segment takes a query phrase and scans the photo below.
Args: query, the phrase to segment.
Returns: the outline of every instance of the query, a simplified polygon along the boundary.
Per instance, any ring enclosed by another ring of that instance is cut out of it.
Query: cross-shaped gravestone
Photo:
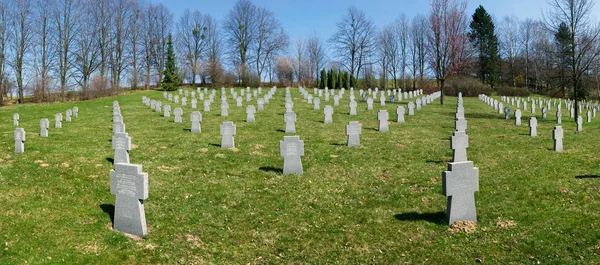
[[[221,144],[221,148],[234,148],[235,146],[234,141],[234,137],[236,134],[236,126],[230,121],[225,121],[220,127],[220,134],[222,137]]]
[[[24,143],[26,139],[26,134],[23,128],[16,128],[14,132],[15,148],[14,152],[17,153],[23,153],[25,150]]]
[[[183,106],[187,106],[187,98],[186,97],[182,97],[181,101],[181,105]]]
[[[385,100],[386,98],[384,93],[382,93],[380,97],[380,102],[381,106],[385,106]]]
[[[228,116],[228,111],[229,105],[225,102],[221,104],[221,116],[226,117]]]
[[[422,103],[422,99],[421,98],[417,98],[415,101],[416,105],[416,110],[421,110]]]
[[[70,109],[66,110],[65,115],[65,121],[67,122],[71,122],[72,111],[73,110]]]
[[[577,132],[581,132],[582,130],[582,128],[583,120],[581,116],[578,116],[577,120],[576,121],[577,128],[576,130]]]
[[[396,110],[397,110],[397,121],[398,123],[402,123],[405,122],[405,108],[402,106],[398,106]]]
[[[508,106],[504,108],[505,119],[508,120],[512,119],[510,117],[511,111],[509,107]]]
[[[74,108],[73,106],[72,114],[73,112],[73,117],[78,117],[78,107],[76,106]]]
[[[295,125],[296,119],[296,114],[293,112],[286,112],[284,115],[285,129],[285,133],[296,133]]]
[[[19,124],[19,115],[18,113],[14,113],[13,116],[13,124],[14,126],[18,126]]]
[[[255,116],[254,116],[256,111],[254,106],[252,105],[246,107],[246,113],[247,115],[246,122],[255,122]]]
[[[161,112],[161,108],[162,104],[161,102],[156,102],[155,107],[155,112],[161,113],[159,112]]]
[[[164,115],[162,116],[166,117],[170,117],[171,113],[171,106],[169,105],[165,105],[163,109],[164,111]]]
[[[357,115],[357,102],[355,101],[350,101],[349,106],[350,107],[349,110],[349,115]]]
[[[113,133],[124,133],[125,131],[125,125],[122,121],[120,122],[113,123]]]
[[[320,99],[321,98],[317,97],[315,99],[314,97],[313,104],[313,110],[320,110]]]
[[[194,133],[200,133],[201,131],[200,122],[202,122],[202,116],[200,112],[196,111],[195,111],[191,113],[190,120],[192,124],[191,128],[191,132]]]
[[[388,126],[389,112],[388,114],[387,110],[381,110],[378,112],[379,130],[381,132],[386,132],[389,130]]]
[[[561,126],[555,126],[553,132],[554,146],[554,150],[557,152],[562,152],[563,150],[563,140],[564,134],[563,130]]]
[[[499,103],[498,106],[498,114],[503,114],[504,110],[504,107],[502,103]]]
[[[456,109],[456,111],[455,118],[458,119],[463,119],[465,118],[464,111],[464,107],[462,105],[458,105]]]
[[[166,90],[164,93],[163,91],[163,98],[166,99],[167,99],[168,92],[167,94]]]
[[[193,109],[197,109],[197,100],[196,98],[192,98],[191,103],[191,108]]]
[[[467,161],[467,154],[466,149],[467,149],[469,145],[468,136],[465,132],[466,131],[456,131],[458,132],[454,132],[452,137],[451,138],[451,148],[453,151],[453,162],[462,162]]]
[[[211,101],[209,100],[204,100],[203,105],[203,111],[206,112],[210,112],[210,107]]]
[[[413,116],[414,114],[414,110],[415,106],[413,102],[412,101],[408,103],[408,114],[409,116]]]
[[[367,110],[373,110],[373,98],[368,98],[367,101]]]
[[[333,122],[332,121],[333,107],[331,106],[325,106],[324,111],[324,122],[325,124],[329,124]]]
[[[591,122],[591,112],[589,111],[587,111],[587,121],[588,123]]]
[[[334,96],[333,101],[334,99],[334,106],[339,106],[339,102],[340,98],[339,96]]]
[[[300,140],[299,136],[284,136],[284,140],[280,142],[280,156],[284,157],[283,175],[293,174],[303,174],[303,169],[302,165],[301,158],[304,154],[304,141]]]
[[[395,101],[394,102],[395,98],[395,95],[393,94],[391,95],[389,95],[390,102],[393,104]]]
[[[454,162],[448,164],[448,171],[444,171],[442,174],[442,184],[443,194],[448,197],[447,206],[447,217],[450,226],[457,221],[468,221],[477,222],[474,192],[477,192],[479,188],[479,173],[478,168],[474,167],[472,161],[467,161],[463,162]]]
[[[182,118],[183,112],[182,108],[178,108],[180,107],[174,109],[174,122],[177,123],[182,123]]]
[[[172,94],[168,94],[168,100],[171,102],[173,102],[173,95]]]
[[[115,133],[112,138],[112,147],[115,151],[114,156],[114,163],[129,163],[129,152],[131,149],[131,139],[127,133],[121,132],[119,133]]]
[[[258,111],[263,111],[264,109],[264,105],[265,103],[263,98],[259,98],[257,101],[258,109]]]
[[[251,102],[251,95],[252,94],[248,93],[246,95],[246,102]]]
[[[562,122],[562,113],[560,108],[558,108],[556,113],[557,123],[557,124],[561,124]]]
[[[55,128],[62,128],[62,113],[57,113],[55,116]]]
[[[176,95],[174,97],[174,103],[179,104],[179,97],[180,96]]]
[[[138,236],[142,236],[146,234],[147,230],[144,206],[144,202],[148,197],[148,174],[141,171],[143,166],[127,163],[115,163],[115,169],[110,171],[110,188],[111,194],[116,195],[113,229],[126,233]]]
[[[182,95],[183,94],[183,90],[182,89],[178,89],[179,95]]]
[[[547,117],[547,110],[544,106],[542,109],[542,119],[546,119]]]
[[[347,146],[360,146],[360,135],[362,132],[362,125],[357,121],[351,121],[346,127],[347,142]]]
[[[236,100],[236,105],[237,107],[241,107],[243,106],[242,103],[242,97],[237,97]]]
[[[49,120],[46,118],[42,118],[40,122],[40,137],[48,137]]]
[[[535,117],[531,117],[529,122],[530,132],[530,136],[534,137],[537,136],[537,119]]]
[[[285,104],[286,112],[293,112],[293,103],[289,102],[286,102]]]
[[[518,109],[516,110],[515,111],[515,124],[516,126],[520,126],[521,124],[521,119],[522,115],[520,110]]]

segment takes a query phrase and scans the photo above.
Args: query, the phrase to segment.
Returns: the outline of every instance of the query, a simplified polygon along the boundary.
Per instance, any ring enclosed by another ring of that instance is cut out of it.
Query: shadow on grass
[[[211,143],[209,144],[210,146],[219,147],[220,149],[221,145],[220,144]]]
[[[283,169],[279,168],[271,167],[272,166],[268,166],[266,167],[260,167],[259,170],[267,172],[271,172],[279,174],[283,174]]]
[[[281,129],[277,129],[276,132],[286,133],[285,132],[285,131]]]
[[[332,143],[329,145],[336,146],[346,146],[346,144],[340,143]]]
[[[438,224],[446,224],[446,215],[444,212],[426,213],[409,212],[407,213],[397,214],[393,216],[398,220],[401,221],[425,221]]]
[[[452,162],[451,160],[426,160],[426,163],[442,164],[446,164]]]
[[[587,179],[600,178],[600,175],[580,175],[575,177],[577,179]]]
[[[114,225],[114,218],[115,206],[111,204],[103,204],[99,205],[103,212],[109,215],[112,224],[113,223]]]
[[[190,132],[191,132],[191,129],[184,128],[183,131]]]
[[[107,161],[110,163],[114,165],[114,158],[110,157],[107,157],[106,160]]]

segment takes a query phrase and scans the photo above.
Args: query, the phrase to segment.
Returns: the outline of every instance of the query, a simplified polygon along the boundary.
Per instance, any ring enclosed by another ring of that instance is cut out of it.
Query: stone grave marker
[[[547,117],[547,110],[544,106],[542,109],[542,119],[546,119]]]
[[[522,115],[520,110],[518,109],[516,110],[515,111],[515,124],[516,126],[520,126],[521,124],[521,119]]]
[[[183,97],[181,100],[181,105],[183,106],[187,106],[187,97]]]
[[[389,130],[388,125],[389,113],[386,111],[388,110],[380,110],[378,113],[379,129],[377,129],[381,132],[386,132]]]
[[[414,114],[414,110],[415,106],[413,102],[411,100],[408,104],[408,114],[409,116],[413,116]]]
[[[360,135],[362,132],[362,125],[357,121],[350,121],[346,127],[347,142],[347,146],[351,147],[354,146],[360,146]]]
[[[284,140],[280,142],[280,156],[284,157],[283,175],[293,174],[303,174],[303,169],[302,165],[301,158],[304,154],[304,141],[300,140],[299,136],[284,136]]]
[[[55,128],[62,128],[62,113],[57,113],[55,116]]]
[[[373,110],[373,98],[368,98],[367,101],[367,110]]]
[[[127,133],[121,132],[119,133],[115,133],[112,138],[112,147],[115,151],[114,156],[114,164],[121,163],[129,163],[129,152],[131,149],[131,139]]]
[[[381,93],[380,100],[380,102],[381,106],[385,106],[385,101],[386,97],[384,93]]]
[[[578,116],[577,120],[576,121],[577,128],[576,130],[577,132],[581,132],[583,130],[582,128],[583,120],[581,116]]]
[[[14,126],[18,126],[19,124],[19,115],[18,113],[14,113],[13,116],[13,124]]]
[[[193,109],[197,109],[197,100],[196,98],[192,98],[191,103],[191,108]]]
[[[234,141],[234,137],[236,134],[236,126],[230,121],[225,121],[220,127],[220,134],[222,137],[221,144],[221,148],[234,148],[235,146]]]
[[[236,100],[236,105],[237,107],[241,107],[243,106],[242,103],[242,97],[237,97]]]
[[[229,105],[225,102],[221,104],[221,116],[226,117],[228,116],[228,111]]]
[[[202,122],[202,115],[199,111],[195,111],[191,113],[190,120],[192,125],[191,126],[191,132],[194,133],[200,133],[201,131],[200,123]]]
[[[16,128],[14,132],[15,149],[14,152],[17,153],[24,153],[25,150],[24,143],[26,139],[26,133],[24,129],[22,128]]]
[[[174,109],[174,122],[177,123],[182,123],[182,118],[183,112],[182,108],[178,107]]]
[[[285,133],[296,133],[295,125],[296,119],[296,114],[293,112],[288,112],[284,114],[285,129]]]
[[[40,137],[48,137],[49,121],[47,118],[42,118],[40,122]]]
[[[339,103],[340,97],[336,95],[336,97],[335,95],[333,99],[334,101],[334,106],[339,106]]]
[[[351,101],[349,104],[349,115],[353,115],[351,116],[357,115],[357,102],[355,101]]]
[[[209,100],[204,100],[203,105],[203,111],[206,112],[210,112],[210,105],[211,101]]]
[[[530,132],[530,136],[534,137],[537,136],[537,119],[535,117],[531,117],[529,122]]]
[[[332,121],[333,107],[331,106],[325,106],[324,111],[324,122],[325,124],[329,124],[333,122]]]
[[[143,237],[147,232],[147,228],[145,215],[144,202],[148,197],[148,174],[143,172],[141,165],[125,163],[117,163],[114,165],[115,169],[110,171],[110,188],[111,194],[116,195],[114,215],[114,229],[125,233]]]
[[[471,221],[476,223],[477,221],[474,193],[478,191],[479,187],[479,172],[478,168],[474,167],[472,161],[465,161],[463,162],[453,162],[448,164],[448,171],[444,171],[442,174],[442,183],[443,195],[448,197],[446,215],[450,226],[457,221]]]
[[[255,122],[255,113],[256,111],[254,106],[252,105],[250,105],[246,107],[246,113],[247,115],[246,122]]]
[[[563,150],[563,142],[564,132],[561,126],[555,126],[553,131],[554,147],[554,151],[558,152],[562,152]]]
[[[66,110],[65,115],[65,121],[67,122],[71,122],[72,111],[73,110],[70,109]]]
[[[174,102],[175,104],[179,104],[179,95],[175,95],[174,98]]]
[[[399,106],[396,108],[397,112],[397,121],[398,123],[402,123],[405,122],[405,108],[403,106]]]
[[[587,122],[590,123],[591,121],[591,112],[589,111],[587,111]]]
[[[558,108],[556,113],[557,123],[557,124],[561,124],[562,122],[562,113],[560,108]]]
[[[463,162],[467,161],[467,154],[466,149],[468,148],[469,144],[468,139],[468,135],[464,132],[466,131],[456,131],[451,138],[451,148],[453,151],[453,162]]]
[[[73,117],[78,117],[78,107],[76,106],[72,108],[74,109],[72,111],[73,113]]]
[[[320,110],[320,99],[321,98],[317,97],[315,99],[314,97],[313,104],[313,110]],[[321,91],[320,89],[319,91]]]
[[[512,119],[510,117],[510,115],[511,111],[509,107],[508,106],[504,108],[505,119],[508,120]]]
[[[257,101],[258,109],[258,111],[263,111],[264,109],[264,100],[263,98],[259,98]]]
[[[422,106],[422,99],[420,98],[418,98],[415,100],[416,104],[416,110],[421,110]]]
[[[165,105],[163,109],[164,111],[164,112],[163,116],[166,117],[170,117],[171,113],[171,106],[169,105]]]

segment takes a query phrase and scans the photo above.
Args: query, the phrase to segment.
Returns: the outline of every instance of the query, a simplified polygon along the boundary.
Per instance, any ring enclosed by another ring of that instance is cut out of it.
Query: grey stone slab
[[[313,104],[313,110],[320,110],[320,99],[321,98],[317,97],[315,99],[314,97]]]
[[[112,138],[112,149],[115,150],[114,157],[114,163],[129,163],[129,152],[131,149],[131,139],[128,135],[127,133],[115,133]]]
[[[284,157],[284,161],[283,172],[284,175],[293,174],[303,174],[303,170],[301,158],[304,154],[304,141],[300,140],[299,136],[284,136],[284,140],[280,142],[280,156]]]
[[[182,118],[183,112],[182,108],[179,107],[174,109],[174,122],[177,123],[181,123],[183,122]]]
[[[515,124],[516,126],[520,126],[522,123],[521,119],[522,117],[521,111],[518,109],[516,110],[515,111]]]
[[[367,101],[367,110],[373,110],[373,98],[368,98]]]
[[[396,108],[397,116],[397,122],[400,123],[404,123],[405,121],[405,108],[403,106],[399,106]]]
[[[13,124],[14,126],[18,126],[19,124],[19,118],[20,118],[18,113],[14,113],[13,116]]]
[[[581,116],[578,116],[578,117],[576,121],[576,131],[579,132],[583,131],[582,127],[583,123],[583,120]]]
[[[473,166],[473,162],[469,161],[462,162],[453,162],[448,164],[448,171],[444,171],[442,174],[442,183],[443,195],[448,197],[447,206],[447,218],[450,225],[458,221],[471,221],[476,223],[477,221],[474,193],[479,190],[479,169]]]
[[[381,132],[385,132],[389,131],[388,121],[389,119],[389,112],[388,114],[387,110],[380,110],[378,113],[379,128],[377,129]]]
[[[324,122],[325,124],[329,124],[333,122],[332,117],[333,111],[333,107],[331,106],[325,106],[324,109]]]
[[[554,150],[557,152],[562,152],[563,150],[563,142],[564,132],[561,126],[555,126],[553,130]]]
[[[350,121],[347,126],[346,124],[347,145],[347,146],[351,147],[352,146],[360,146],[360,136],[362,132],[362,125],[357,121]]]
[[[413,116],[415,112],[414,113],[415,109],[415,102],[414,104],[411,100],[408,104],[408,114],[409,116]]]
[[[468,135],[464,132],[466,131],[456,131],[451,138],[451,148],[453,151],[453,162],[462,162],[467,161],[467,154],[466,149],[468,148],[469,144]]]
[[[62,128],[62,113],[57,113],[55,116],[55,128]]]
[[[229,106],[227,103],[222,103],[221,106],[221,115],[222,117],[226,117],[228,116],[228,112]]]
[[[529,122],[530,132],[530,136],[534,137],[537,136],[537,123],[538,123],[536,118],[535,117],[531,117]]]
[[[234,148],[235,146],[234,137],[236,134],[236,126],[231,121],[227,121],[222,123],[220,127],[221,142],[221,148]]]
[[[78,110],[79,110],[77,106],[73,107],[72,113],[73,111],[73,117],[78,117]]]
[[[357,115],[357,105],[358,105],[356,101],[351,101],[349,104],[349,115],[353,115],[351,116]]]
[[[296,121],[296,114],[293,112],[288,112],[284,114],[285,129],[285,133],[296,133],[295,123]]]
[[[252,105],[246,107],[246,112],[247,116],[246,118],[246,122],[255,122],[255,114],[256,110],[254,106]]]
[[[16,128],[14,132],[15,149],[14,152],[17,153],[24,153],[25,150],[24,143],[26,139],[26,133],[24,129],[22,128]]]
[[[466,131],[467,127],[467,120],[463,118],[461,119],[455,119],[455,130],[458,131]]]
[[[110,171],[110,188],[111,194],[116,195],[113,229],[126,233],[138,236],[143,236],[147,233],[147,229],[144,205],[144,200],[148,199],[148,174],[141,171],[143,166],[134,164],[122,163],[115,163],[115,169]]]
[[[196,111],[193,111],[190,116],[190,120],[192,125],[191,128],[191,132],[194,133],[199,133],[201,132],[201,128],[200,124],[202,121],[202,115],[200,112]]]
[[[40,120],[40,137],[48,137],[48,131],[50,124],[49,125],[49,120],[46,118],[44,118]]]

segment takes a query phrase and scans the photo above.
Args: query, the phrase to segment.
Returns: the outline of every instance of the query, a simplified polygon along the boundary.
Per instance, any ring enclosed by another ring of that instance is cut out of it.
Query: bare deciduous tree
[[[256,29],[257,19],[256,15],[257,11],[257,7],[248,0],[239,0],[229,12],[223,23],[223,28],[227,37],[231,54],[231,59],[238,70],[241,83],[242,86],[246,86],[249,81],[248,68],[250,50],[254,44],[257,34]]]
[[[575,120],[577,120],[579,113],[579,100],[585,96],[582,92],[583,88],[583,76],[590,68],[600,54],[600,50],[597,46],[598,38],[600,34],[600,27],[597,25],[593,25],[590,19],[590,13],[594,4],[594,0],[549,0],[550,9],[544,15],[544,17],[547,27],[557,32],[561,23],[565,23],[569,29],[570,33],[570,51],[569,51],[571,74],[571,84],[573,88],[575,103]]]
[[[13,41],[12,46],[13,56],[12,67],[15,71],[16,81],[18,92],[19,102],[23,104],[24,96],[24,72],[23,74],[26,53],[28,53],[31,47],[31,39],[33,35],[31,22],[30,18],[31,14],[30,10],[31,5],[29,0],[17,0],[14,4],[12,13],[14,16],[12,20],[12,29]]]
[[[396,35],[398,43],[398,50],[400,58],[399,67],[402,83],[402,88],[407,88],[407,81],[406,70],[408,63],[408,53],[409,31],[409,23],[405,16],[401,15],[396,21],[396,27],[397,33]],[[398,84],[395,79],[394,88],[398,88]]]
[[[268,63],[271,56],[275,56],[280,51],[287,47],[289,40],[280,24],[275,17],[274,13],[264,8],[257,8],[256,21],[256,36],[254,57],[256,68],[256,72],[260,83],[263,71]]]
[[[425,61],[426,49],[425,45],[427,28],[427,18],[421,15],[416,15],[413,19],[411,26],[410,34],[411,42],[410,48],[411,58],[411,70],[413,77],[413,89],[416,89],[416,85],[417,77],[419,77],[419,81],[423,83],[425,72]]]
[[[326,63],[327,57],[327,53],[326,48],[322,40],[315,35],[310,37],[307,43],[307,49],[309,65],[309,69],[314,81],[318,81],[320,77],[320,72],[323,68]],[[315,82],[314,85],[316,86],[319,82]]]
[[[75,55],[75,59],[73,65],[77,81],[85,93],[89,87],[89,83],[92,73],[99,67],[99,62],[100,48],[97,41],[98,30],[99,28],[97,24],[99,22],[94,19],[92,5],[90,5],[86,2],[83,6],[82,15],[80,21],[80,26],[76,34],[75,44],[73,52]]]
[[[189,71],[191,75],[191,80],[189,80],[193,86],[196,82],[196,77],[199,73],[201,61],[205,55],[208,48],[209,41],[208,37],[209,29],[207,18],[196,9],[193,13],[187,8],[181,16],[179,21],[176,26],[177,30],[176,38],[178,43],[179,53],[181,62],[185,62],[186,67]]]

